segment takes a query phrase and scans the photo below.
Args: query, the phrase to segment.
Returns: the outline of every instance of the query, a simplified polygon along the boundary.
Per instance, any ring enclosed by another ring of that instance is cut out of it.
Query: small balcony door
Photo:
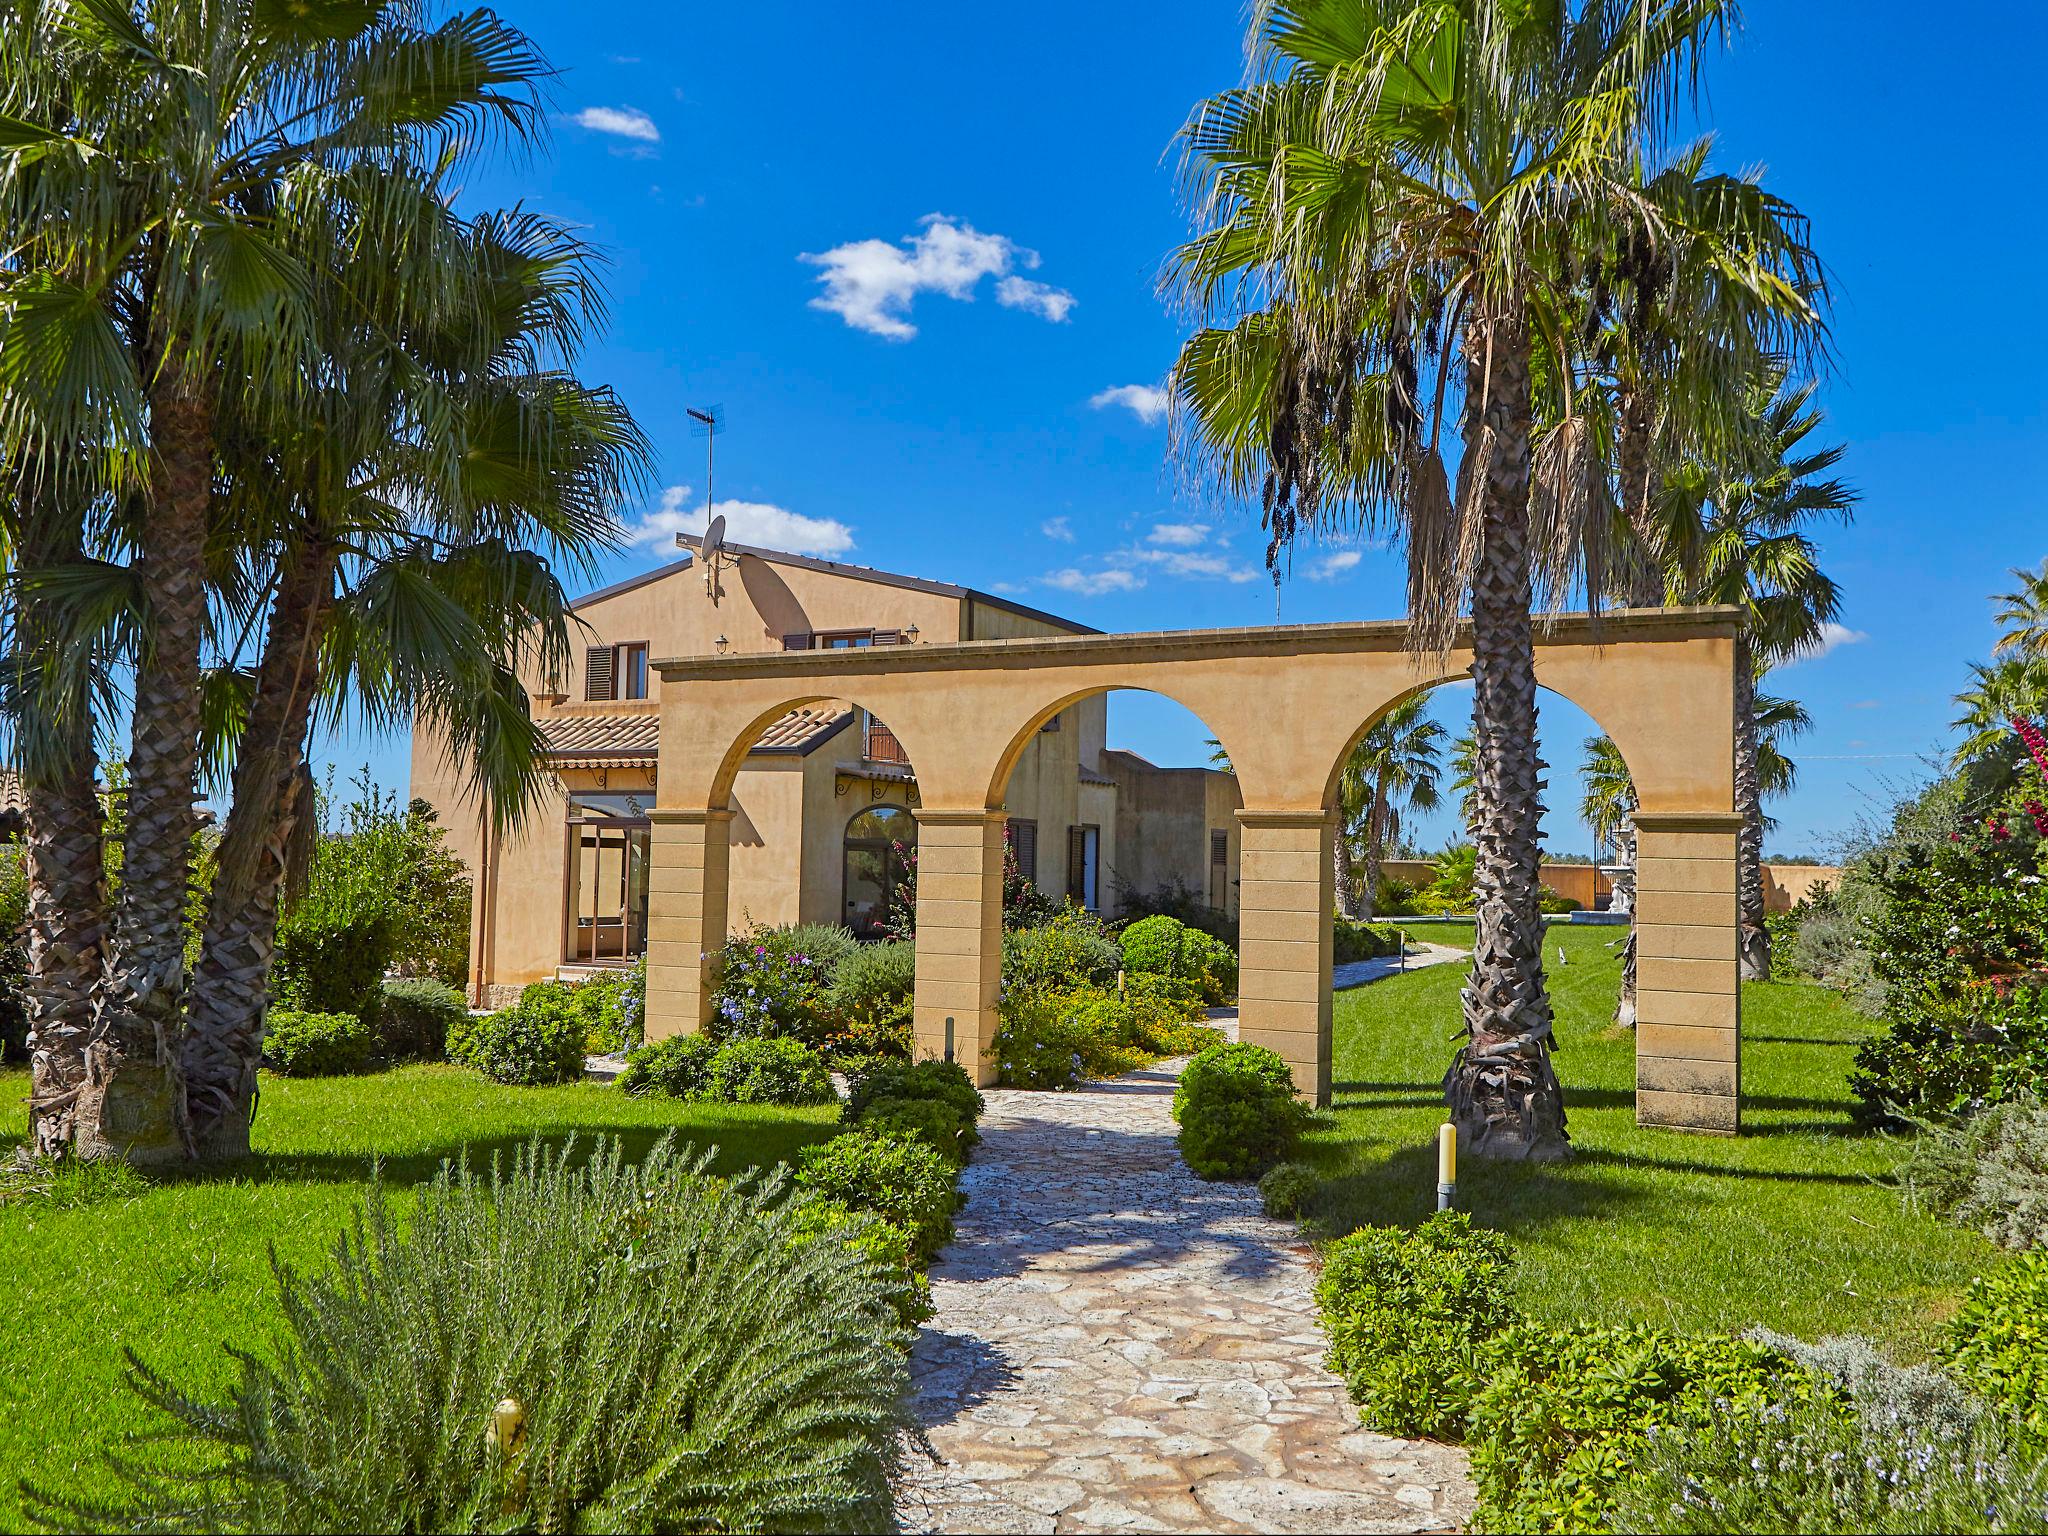
[[[579,793],[570,795],[565,901],[566,909],[564,960],[575,963],[625,963],[645,951],[649,884],[650,827],[640,798],[625,794]]]

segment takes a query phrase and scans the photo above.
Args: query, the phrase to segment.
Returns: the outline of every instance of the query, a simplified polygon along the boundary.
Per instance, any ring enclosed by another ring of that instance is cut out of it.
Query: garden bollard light
[[[1456,1146],[1456,1129],[1454,1123],[1445,1123],[1440,1129],[1438,1139],[1438,1157],[1437,1210],[1442,1211],[1451,1210],[1455,1196]]]
[[[955,1037],[955,1018],[949,1015],[945,1021],[945,1031],[944,1060],[948,1063],[953,1063],[955,1055],[954,1043]]]

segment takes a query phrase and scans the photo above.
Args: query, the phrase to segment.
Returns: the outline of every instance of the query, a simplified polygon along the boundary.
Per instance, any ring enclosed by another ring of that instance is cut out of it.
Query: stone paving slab
[[[1362,1430],[1341,1383],[1321,1365],[1325,1344],[1312,1301],[1312,1253],[1290,1225],[1265,1218],[1252,1185],[1202,1183],[1179,1157],[1169,1106],[1178,1062],[1158,1068],[1060,1094],[988,1089],[982,1143],[961,1181],[967,1199],[954,1240],[931,1270],[937,1317],[923,1329],[912,1359],[915,1408],[939,1460],[912,1453],[897,1509],[906,1529],[931,1532],[1204,1531],[1243,1532],[1406,1532],[1455,1529],[1470,1515],[1472,1492],[1462,1451]]]

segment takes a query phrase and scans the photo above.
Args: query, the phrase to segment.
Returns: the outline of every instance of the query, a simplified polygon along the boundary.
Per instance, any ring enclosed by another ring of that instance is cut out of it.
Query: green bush
[[[345,1013],[374,1021],[382,1003],[382,982],[395,952],[396,923],[382,896],[349,887],[316,889],[279,920],[271,985],[275,999],[289,1009],[308,1012]]]
[[[918,1062],[878,1062],[852,1078],[843,1116],[849,1122],[857,1120],[871,1103],[879,1099],[933,1099],[953,1106],[970,1130],[983,1112],[984,1100],[965,1069],[956,1063],[932,1059]]]
[[[1562,895],[1546,885],[1540,888],[1539,899],[1539,911],[1548,914],[1563,914],[1583,910],[1583,904],[1574,899]]]
[[[1113,984],[1121,962],[1120,951],[1098,920],[1076,907],[1067,906],[1039,925],[1005,932],[1003,940],[1002,982],[1006,996],[1037,991],[1060,992],[1086,986],[1103,987]]]
[[[1065,995],[1071,1019],[1110,1043],[1157,1057],[1195,1053],[1222,1039],[1215,1029],[1188,1022],[1184,1009],[1177,1002],[1148,995],[1143,989],[1127,989],[1123,995],[1097,990],[1078,990]]]
[[[461,991],[430,978],[386,980],[383,985],[383,1001],[376,1032],[378,1053],[389,1060],[441,1060],[450,1030],[467,1018],[469,1009]]]
[[[1254,1179],[1293,1156],[1309,1113],[1295,1096],[1287,1063],[1269,1050],[1244,1043],[1214,1045],[1196,1055],[1185,1069],[1174,1099],[1174,1115],[1180,1124],[1179,1147],[1190,1169],[1203,1179]]]
[[[262,1056],[268,1067],[282,1075],[304,1077],[346,1075],[366,1070],[376,1041],[371,1028],[353,1014],[272,1008],[267,1015]]]
[[[837,966],[823,1004],[828,1021],[825,1048],[837,1060],[880,1055],[907,1058],[912,1050],[913,1000],[916,955],[914,941],[898,941],[861,945]]]
[[[1198,983],[1179,978],[1147,973],[1126,971],[1123,980],[1122,995],[1129,1000],[1155,1003],[1170,1010],[1175,1018],[1182,1021],[1202,1021],[1208,1016],[1208,1006]]]
[[[585,1019],[587,1053],[601,1055],[624,1053],[640,1045],[643,1039],[646,956],[642,955],[631,968],[597,970],[576,984],[575,1001]]]
[[[506,1085],[529,1086],[569,1082],[583,1076],[588,1025],[584,1008],[575,998],[576,987],[565,983],[537,983],[525,988],[516,1006],[487,1015],[466,1017],[451,1028],[447,1043],[447,1058]]]
[[[855,1129],[865,1134],[902,1137],[920,1142],[938,1152],[956,1167],[967,1162],[976,1134],[955,1105],[935,1098],[878,1098],[870,1101],[855,1122]]]
[[[778,928],[762,926],[728,940],[722,952],[710,1032],[720,1039],[787,1037],[815,1047],[824,1045],[832,1024],[826,997],[837,969],[858,947],[848,930],[827,925],[806,924]]]
[[[2003,1247],[2020,1250],[2048,1248],[2048,1102],[2037,1094],[2029,1094],[1956,1121],[1925,1124],[1899,1174],[1907,1206],[1978,1231]]]
[[[25,852],[21,845],[0,843],[0,1063],[24,1055],[28,1028],[26,985],[28,966],[24,933],[28,912],[28,887]]]
[[[826,1236],[838,1237],[848,1249],[873,1262],[884,1278],[900,1322],[909,1329],[935,1316],[928,1277],[917,1267],[911,1234],[870,1211],[856,1210],[835,1200],[807,1198],[789,1202],[792,1224],[799,1242],[810,1242]]]
[[[1121,936],[1123,968],[1128,972],[1166,976],[1195,984],[1209,1004],[1222,1004],[1235,994],[1238,975],[1237,954],[1227,944],[1170,916],[1158,915],[1140,919],[1126,927]]]
[[[1958,999],[1924,993],[1914,1001],[1896,1000],[1889,1028],[1858,1046],[1848,1084],[1859,1101],[1852,1114],[1865,1127],[1899,1127],[1916,1118],[1960,1114],[2029,1094],[2048,1095],[2048,988],[2031,985],[1999,989],[1988,985],[1971,988]]]
[[[1316,1295],[1330,1342],[1328,1366],[1343,1378],[1366,1426],[1388,1434],[1455,1439],[1466,1433],[1465,1412],[1472,1388],[1470,1357],[1475,1349],[1516,1320],[1507,1296],[1513,1252],[1497,1233],[1472,1227],[1465,1212],[1436,1213],[1414,1232],[1370,1226],[1327,1247]]]
[[[1270,1170],[1259,1179],[1258,1188],[1263,1209],[1268,1216],[1285,1220],[1294,1219],[1301,1215],[1304,1205],[1321,1182],[1321,1176],[1313,1166],[1305,1163],[1284,1163]]]
[[[446,1168],[410,1202],[402,1225],[374,1185],[356,1229],[340,1237],[330,1269],[309,1279],[278,1267],[280,1349],[235,1355],[240,1378],[217,1400],[175,1386],[130,1355],[130,1380],[167,1426],[148,1454],[116,1453],[87,1502],[29,1491],[32,1509],[56,1528],[282,1531],[883,1530],[894,1525],[890,1485],[908,1428],[906,1355],[894,1281],[873,1258],[842,1243],[807,1241],[799,1212],[775,1187],[706,1177],[664,1141],[636,1168],[613,1141],[586,1160],[580,1148],[530,1149],[490,1176]]]
[[[1960,1310],[1950,1322],[1938,1356],[1959,1378],[2006,1411],[2017,1426],[2034,1441],[2048,1447],[2048,1252],[2031,1252],[2017,1256],[1991,1274],[1973,1279]]]
[[[1395,956],[1401,952],[1401,941],[1397,930],[1390,925],[1358,923],[1338,915],[1333,922],[1333,958],[1335,964],[1347,964],[1369,959]]]
[[[1597,1327],[1557,1328],[1522,1321],[1490,1340],[1474,1361],[1468,1413],[1471,1466],[1480,1493],[1474,1524],[1490,1531],[1593,1531],[1612,1527],[1619,1495],[1643,1454],[1649,1428],[1695,1431],[1711,1423],[1717,1403],[1758,1407],[1783,1398],[1811,1397],[1811,1380],[1782,1354],[1759,1342],[1722,1336],[1687,1336],[1649,1328]]]
[[[687,1100],[702,1097],[708,1084],[712,1060],[720,1050],[717,1042],[702,1034],[672,1036],[634,1049],[628,1054],[627,1065],[616,1081],[619,1089],[631,1094],[655,1093]]]
[[[1226,1042],[1204,1049],[1192,1059],[1179,1078],[1171,1112],[1177,1122],[1183,1119],[1186,1107],[1196,1095],[1228,1078],[1247,1077],[1257,1079],[1292,1098],[1293,1074],[1284,1059],[1270,1049],[1245,1042]]]
[[[819,1054],[791,1039],[738,1039],[722,1045],[711,1058],[702,1096],[722,1102],[793,1105],[831,1104],[837,1098],[828,1070]]]
[[[1085,1077],[1106,1077],[1137,1069],[1151,1059],[1144,1051],[1128,1046],[1088,1022],[1084,1015],[1101,993],[1089,990],[1079,993],[1028,991],[1005,996],[989,1053],[997,1061],[998,1081],[1007,1086],[1038,1090],[1056,1090],[1072,1086]]]
[[[952,1216],[959,1202],[953,1184],[955,1165],[923,1142],[896,1135],[868,1135],[857,1131],[799,1150],[798,1186],[857,1210],[871,1211],[910,1234],[917,1262],[927,1263],[952,1235]]]

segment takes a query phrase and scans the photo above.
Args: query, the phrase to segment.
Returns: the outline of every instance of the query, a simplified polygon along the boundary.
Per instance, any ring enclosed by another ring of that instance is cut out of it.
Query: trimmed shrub
[[[1978,1231],[2003,1247],[2019,1250],[2048,1248],[2048,1101],[2033,1093],[1957,1121],[1925,1124],[1900,1172],[1902,1191],[1909,1207]]]
[[[935,1316],[928,1277],[917,1267],[910,1234],[870,1211],[855,1210],[835,1200],[807,1198],[790,1201],[790,1212],[797,1242],[807,1242],[830,1236],[839,1238],[846,1247],[874,1263],[884,1276],[900,1322],[908,1329]]]
[[[1335,964],[1348,964],[1363,960],[1394,956],[1400,953],[1401,943],[1397,930],[1390,925],[1359,923],[1338,915],[1333,924],[1333,958]]]
[[[396,925],[381,899],[352,888],[312,891],[279,922],[272,974],[273,996],[289,1009],[306,1012],[345,1013],[374,1021],[382,1002],[382,981],[394,954]]]
[[[955,1105],[936,1098],[878,1098],[870,1101],[854,1123],[856,1129],[864,1134],[902,1137],[920,1142],[938,1152],[956,1167],[965,1164],[977,1135]]]
[[[1368,1227],[1327,1247],[1316,1293],[1330,1342],[1328,1365],[1343,1378],[1366,1426],[1391,1435],[1462,1438],[1471,1388],[1468,1356],[1484,1341],[1513,1323],[1517,1315],[1506,1297],[1514,1256],[1507,1242],[1494,1232],[1474,1227],[1464,1212],[1435,1213],[1412,1233],[1391,1227]]]
[[[958,1064],[936,1059],[914,1062],[887,1062],[874,1064],[852,1079],[843,1117],[850,1122],[859,1118],[869,1104],[879,1099],[932,1099],[952,1105],[971,1129],[983,1111],[984,1100],[965,1069]]]
[[[1121,935],[1123,966],[1128,971],[1166,976],[1193,983],[1199,988],[1205,1001],[1213,1005],[1223,1003],[1236,993],[1239,963],[1234,949],[1209,935],[1170,916],[1159,915],[1144,918],[1128,926]]]
[[[1989,1275],[1973,1278],[1960,1310],[1950,1322],[1937,1357],[1969,1385],[1997,1405],[2037,1444],[2048,1448],[2048,1253],[2035,1252],[2020,1255]]]
[[[1200,985],[1184,979],[1159,975],[1152,973],[1125,971],[1121,994],[1130,1001],[1155,1003],[1170,1010],[1178,1020],[1197,1022],[1206,1019],[1208,1006],[1205,1002]]]
[[[361,1072],[369,1066],[375,1040],[372,1030],[354,1014],[272,1008],[266,1018],[262,1059],[280,1075],[305,1077],[343,1075]]]
[[[1006,997],[988,1053],[997,1060],[999,1082],[1007,1086],[1038,1090],[1056,1090],[1072,1086],[1083,1078],[1112,1076],[1136,1069],[1151,1058],[1143,1051],[1123,1044],[1087,1022],[1082,1013],[1095,992],[1077,994],[1031,991]]]
[[[617,1079],[618,1088],[635,1095],[652,1092],[678,1098],[700,1098],[708,1084],[712,1060],[720,1050],[717,1042],[702,1034],[672,1036],[630,1051],[626,1067]]]
[[[487,1015],[466,1017],[451,1028],[447,1043],[447,1058],[506,1085],[527,1086],[563,1083],[582,1077],[586,1053],[587,1018],[573,995],[575,988],[563,983],[537,983],[526,988],[515,1007]]]
[[[1006,995],[1040,991],[1061,992],[1087,986],[1112,986],[1122,961],[1119,949],[1098,920],[1077,907],[1067,906],[1040,925],[1006,932],[1003,939],[1002,979]]]
[[[1277,1219],[1295,1219],[1300,1215],[1305,1204],[1322,1180],[1314,1166],[1303,1163],[1285,1163],[1273,1168],[1260,1178],[1258,1185],[1262,1206],[1266,1214]]]
[[[397,1219],[376,1185],[326,1273],[307,1279],[279,1266],[281,1348],[262,1356],[236,1351],[239,1376],[218,1400],[180,1389],[129,1354],[131,1383],[166,1423],[149,1456],[116,1453],[87,1501],[30,1492],[31,1507],[56,1528],[289,1531],[622,1530],[884,1530],[894,1524],[890,1486],[909,1425],[905,1342],[894,1280],[875,1259],[844,1243],[807,1241],[802,1218],[777,1185],[706,1177],[665,1139],[636,1167],[610,1141],[587,1160],[579,1148],[523,1150],[502,1173],[444,1168]]]
[[[832,1103],[837,1097],[822,1057],[792,1039],[739,1039],[722,1045],[710,1059],[702,1096],[719,1101],[758,1104],[807,1105]]]
[[[431,979],[386,980],[383,984],[383,1003],[376,1031],[378,1053],[390,1060],[442,1060],[449,1032],[469,1015],[465,996],[455,988]]]
[[[1284,1061],[1268,1049],[1243,1043],[1215,1045],[1197,1054],[1184,1071],[1174,1099],[1174,1114],[1180,1124],[1179,1147],[1190,1169],[1203,1179],[1254,1179],[1293,1156],[1309,1112],[1294,1095],[1291,1075]]]
[[[1182,1120],[1186,1107],[1198,1093],[1223,1078],[1249,1077],[1258,1079],[1290,1097],[1294,1094],[1292,1073],[1285,1061],[1270,1049],[1245,1042],[1224,1042],[1206,1049],[1196,1055],[1181,1075],[1174,1098],[1172,1112],[1177,1122]]]
[[[917,1262],[926,1263],[952,1235],[952,1216],[959,1202],[953,1185],[954,1165],[923,1142],[896,1135],[869,1135],[856,1131],[800,1150],[796,1182],[802,1188],[856,1210],[871,1211],[909,1233]]]

